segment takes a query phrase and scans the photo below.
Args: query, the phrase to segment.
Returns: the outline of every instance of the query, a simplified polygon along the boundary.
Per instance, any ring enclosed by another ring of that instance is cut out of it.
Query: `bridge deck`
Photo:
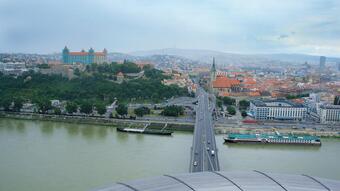
[[[191,150],[191,157],[189,171],[191,172],[214,171],[219,171],[219,165],[217,149],[213,127],[212,111],[214,107],[214,103],[209,101],[209,95],[201,88],[199,88],[197,94],[198,92],[198,104],[196,109],[195,130],[194,128],[193,144]]]

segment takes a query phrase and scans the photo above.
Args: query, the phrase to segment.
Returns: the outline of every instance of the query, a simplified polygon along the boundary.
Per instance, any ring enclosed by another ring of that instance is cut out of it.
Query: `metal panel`
[[[201,172],[199,173],[193,173],[188,176],[188,174],[174,175],[177,178],[185,182],[189,185],[196,190],[203,190],[222,191],[235,191],[239,190],[234,184],[220,176],[214,173],[210,172]]]
[[[293,175],[270,173],[262,173],[264,174],[252,171],[250,172],[217,172],[218,174],[211,172],[204,172],[180,174],[138,180],[123,182],[126,186],[119,184],[103,189],[99,189],[96,191],[129,191],[133,190],[146,191],[190,191],[194,190],[205,191],[241,191],[239,190],[248,191],[284,191],[284,189],[291,191],[328,191],[328,189],[332,191],[340,191],[340,181],[317,178],[303,175]]]

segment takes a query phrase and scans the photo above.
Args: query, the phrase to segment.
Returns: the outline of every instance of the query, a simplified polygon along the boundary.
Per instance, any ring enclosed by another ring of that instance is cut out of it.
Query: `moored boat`
[[[315,136],[311,136],[305,135],[306,136],[285,135],[281,135],[278,133],[274,134],[228,134],[224,139],[226,143],[252,143],[273,144],[288,144],[309,145],[321,145],[321,141],[319,137]]]
[[[169,130],[152,129],[146,129],[130,128],[125,128],[119,127],[118,126],[117,131],[124,132],[133,133],[148,134],[161,135],[165,135],[169,136],[174,132]]]

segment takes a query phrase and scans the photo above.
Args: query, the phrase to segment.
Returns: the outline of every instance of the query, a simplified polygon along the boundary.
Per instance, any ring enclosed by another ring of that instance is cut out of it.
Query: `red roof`
[[[225,76],[217,76],[216,80],[214,81],[213,82],[213,88],[230,88],[235,85],[239,85],[240,83],[240,81],[236,79],[232,79]]]
[[[69,52],[69,55],[78,56],[85,56],[89,53],[85,52]]]
[[[251,85],[256,84],[256,81],[252,78],[248,77],[244,79],[243,82],[243,83],[247,85]]]
[[[69,55],[78,56],[84,56],[88,55],[88,52],[70,52]],[[105,56],[105,53],[101,52],[95,52],[94,55],[97,56]]]

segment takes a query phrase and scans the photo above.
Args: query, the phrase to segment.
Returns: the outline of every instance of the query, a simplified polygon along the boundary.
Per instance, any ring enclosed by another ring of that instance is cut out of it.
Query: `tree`
[[[82,104],[81,102],[80,108],[80,112],[83,113],[88,114],[92,113],[93,109],[93,105],[91,103],[87,102],[83,102]]]
[[[143,107],[136,108],[134,111],[134,112],[137,116],[142,117],[145,115],[150,114],[150,109],[148,107],[142,106]]]
[[[223,104],[228,105],[235,105],[235,99],[228,97],[224,97],[222,98]]]
[[[128,110],[127,106],[123,104],[119,104],[116,109],[116,111],[119,115],[124,116],[128,114]]]
[[[66,107],[66,109],[67,113],[71,114],[77,112],[78,108],[78,105],[76,103],[72,102],[67,102]]]
[[[246,117],[247,116],[247,112],[246,111],[242,111],[241,114],[242,117]]]
[[[79,76],[81,75],[79,74],[81,74],[79,69],[77,67],[74,71],[74,75]]]
[[[243,100],[239,101],[239,108],[243,110],[248,108],[250,106],[250,102],[246,100]]]
[[[10,107],[12,103],[11,99],[7,97],[3,98],[1,98],[0,102],[0,106],[2,106],[3,107],[5,111],[9,111]]]
[[[54,114],[59,115],[61,115],[61,109],[57,107],[56,107],[52,110],[54,110]]]
[[[216,103],[218,107],[222,107],[222,102],[223,104],[222,100],[218,99],[216,99]]]
[[[14,99],[14,103],[13,110],[19,112],[23,105],[23,101],[25,101],[20,97],[18,97]]]
[[[97,103],[95,106],[98,113],[98,114],[102,115],[106,113],[106,109],[105,105],[101,103]]]
[[[162,115],[167,116],[172,116],[177,117],[184,114],[184,108],[181,106],[172,105],[170,106],[166,106],[162,112]]]
[[[47,113],[48,110],[52,109],[51,101],[47,99],[41,99],[37,101],[37,103],[38,107],[42,114],[43,112],[43,114]]]
[[[232,106],[228,106],[227,108],[227,112],[231,115],[235,115],[236,113],[236,109]]]

